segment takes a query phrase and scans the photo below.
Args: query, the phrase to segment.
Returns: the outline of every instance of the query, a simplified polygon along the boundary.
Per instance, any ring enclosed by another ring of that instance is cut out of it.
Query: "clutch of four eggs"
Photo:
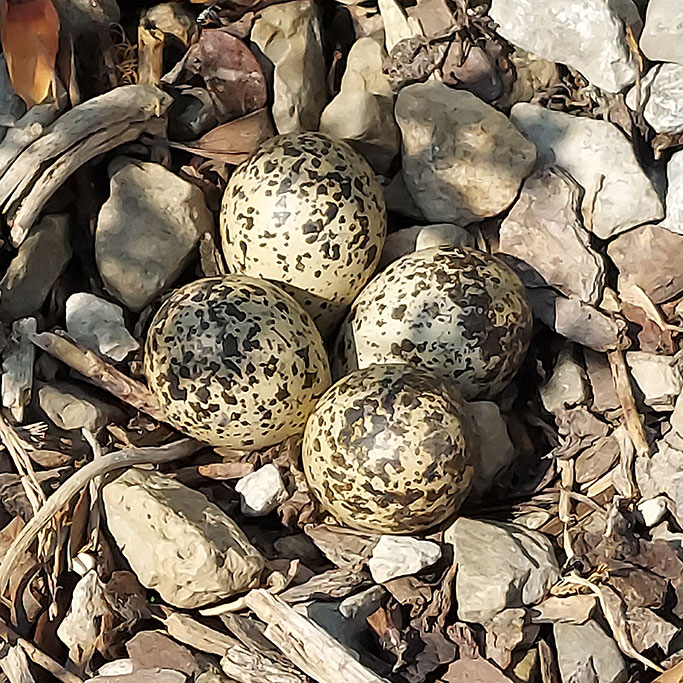
[[[234,173],[225,192],[221,214],[222,250],[232,274],[195,281],[175,291],[159,309],[149,329],[145,351],[145,374],[170,423],[182,432],[209,444],[240,449],[264,448],[304,431],[302,453],[305,475],[317,499],[338,521],[363,530],[407,533],[429,528],[451,517],[469,490],[477,454],[466,399],[492,397],[501,391],[519,369],[530,340],[532,319],[522,283],[511,269],[496,258],[473,249],[451,247],[426,249],[404,256],[375,275],[386,233],[386,211],[381,187],[367,161],[348,145],[311,132],[273,137]],[[330,365],[324,339],[330,341]]]

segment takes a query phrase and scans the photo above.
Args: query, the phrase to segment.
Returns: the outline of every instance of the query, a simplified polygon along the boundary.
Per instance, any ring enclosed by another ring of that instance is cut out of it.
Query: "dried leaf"
[[[203,151],[214,155],[223,154],[231,154],[248,155],[255,151],[262,142],[275,134],[267,108],[263,108],[252,113],[216,127],[201,137],[193,146]]]
[[[511,679],[506,676],[496,667],[485,659],[478,658],[476,659],[461,659],[451,664],[445,675],[439,679],[440,683],[459,683],[464,680],[470,683],[510,683]]]
[[[653,683],[683,683],[683,661],[663,673],[654,680]]]
[[[57,88],[55,69],[59,43],[60,20],[52,0],[4,0],[0,8],[0,32],[3,50],[14,90],[30,107],[42,102],[47,98],[56,96]]]

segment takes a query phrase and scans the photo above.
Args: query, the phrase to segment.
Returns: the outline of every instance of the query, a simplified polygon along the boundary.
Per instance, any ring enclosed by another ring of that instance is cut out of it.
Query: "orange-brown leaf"
[[[15,91],[26,103],[29,107],[41,102],[56,92],[56,82],[55,67],[58,50],[60,25],[59,17],[52,0],[1,0],[0,13],[0,35],[10,77]]]

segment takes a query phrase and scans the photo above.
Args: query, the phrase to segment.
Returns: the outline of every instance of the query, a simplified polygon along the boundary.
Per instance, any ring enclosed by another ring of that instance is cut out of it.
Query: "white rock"
[[[499,477],[514,461],[515,451],[505,422],[496,403],[489,401],[473,401],[469,403],[471,416],[478,436],[477,441],[479,448],[479,458],[472,483],[470,498],[476,500],[481,499],[490,489]]]
[[[365,156],[377,172],[385,172],[400,149],[400,134],[393,115],[394,97],[389,81],[382,69],[386,53],[380,43],[368,37],[356,41],[349,52],[339,94],[332,100],[322,113],[319,130],[331,137],[348,141]]]
[[[465,228],[452,224],[442,223],[424,226],[418,225],[396,231],[387,235],[380,261],[380,268],[384,268],[390,263],[404,255],[423,249],[440,246],[475,246],[475,239]]]
[[[649,0],[644,29],[640,38],[640,46],[644,54],[652,61],[674,62],[683,65],[683,4],[678,0]]]
[[[97,265],[107,290],[133,311],[139,311],[174,282],[185,266],[202,234],[212,231],[214,221],[200,189],[175,175],[159,164],[138,161],[116,160],[111,168],[114,172],[110,180],[110,197],[99,212],[95,238],[95,253]]]
[[[535,143],[541,162],[548,165],[555,164],[570,174],[585,191],[581,208],[585,226],[602,240],[646,222],[663,218],[663,206],[650,180],[639,164],[631,144],[619,129],[610,123],[545,109],[537,104],[519,103],[512,108],[511,119],[522,132]]]
[[[80,292],[71,295],[66,302],[66,327],[70,336],[88,348],[101,354],[117,362],[124,360],[128,354],[140,347],[137,341],[128,331],[125,326],[122,308],[114,303],[106,301],[93,294],[85,292]]]
[[[419,22],[407,16],[401,5],[395,0],[378,0],[378,6],[384,25],[385,41],[386,51],[390,53],[398,42],[423,34]]]
[[[582,366],[576,359],[576,352],[573,345],[565,345],[558,355],[556,363],[551,376],[548,380],[540,389],[541,400],[545,409],[550,413],[557,414],[567,407],[575,406],[585,402],[589,397],[588,383],[586,374]]]
[[[91,570],[80,579],[74,588],[69,611],[57,630],[58,638],[69,648],[69,657],[79,668],[89,662],[96,649],[100,635],[102,619],[111,613],[111,609],[108,604],[105,595],[105,589],[95,570]]]
[[[3,356],[2,369],[2,405],[10,410],[13,416],[19,424],[23,421],[24,408],[31,400],[35,354],[35,346],[29,337],[37,331],[37,320],[30,317],[18,320],[13,323],[10,337],[7,348]]]
[[[251,39],[274,65],[274,101],[272,113],[277,129],[280,134],[304,130],[317,130],[322,112],[327,100],[326,80],[327,72],[322,48],[320,16],[316,4],[310,0],[295,0],[267,7],[260,11],[251,31]]]
[[[590,248],[590,234],[585,230],[579,217],[579,188],[572,180],[556,169],[539,170],[524,182],[520,195],[501,225],[498,250],[513,257],[508,261],[520,275],[527,286],[551,285],[567,295],[574,295],[591,304],[600,303],[604,286],[604,263],[602,257]]]
[[[194,608],[213,603],[257,585],[265,561],[235,523],[221,510],[202,494],[162,474],[136,469],[130,469],[103,488],[103,498],[109,530],[143,586],[158,591],[164,600],[177,608]]]
[[[459,620],[483,624],[505,609],[535,604],[543,598],[560,575],[552,545],[545,535],[514,524],[471,519],[460,517],[445,531],[444,540],[454,546],[454,560],[457,564],[456,585],[457,612]]]
[[[668,184],[666,196],[666,215],[663,221],[658,225],[678,234],[683,234],[683,149],[672,155],[667,165],[667,176]]]
[[[675,64],[657,64],[650,69],[642,80],[641,87],[641,102],[644,117],[657,133],[678,133],[683,131],[683,65]],[[629,91],[626,97],[626,103],[633,111],[637,110],[638,104],[638,90],[637,86]]]
[[[672,411],[677,398],[683,389],[683,376],[674,357],[639,351],[626,352],[626,360],[636,384],[643,394],[645,404],[649,406],[656,411]]]
[[[248,516],[261,516],[269,514],[288,497],[288,493],[280,473],[279,469],[275,464],[269,463],[240,479],[235,486],[235,490],[239,493],[242,513]]]
[[[625,37],[624,20],[631,21],[637,20],[638,10],[631,0],[623,0],[618,3],[607,0],[515,0],[493,0],[489,14],[499,26],[498,32],[513,44],[549,60],[566,64],[579,71],[593,84],[609,92],[618,92],[636,81],[637,68]]]
[[[636,507],[638,517],[642,524],[649,528],[658,524],[665,517],[668,507],[668,502],[666,496],[659,496],[640,501]]]
[[[591,620],[582,625],[559,622],[553,625],[559,667],[563,683],[581,680],[594,680],[598,683],[625,683],[628,679],[628,669],[617,645],[595,621]],[[595,672],[596,678],[585,678],[586,670]],[[580,673],[583,669],[585,677],[579,678]]]
[[[536,158],[535,146],[523,137],[506,116],[467,91],[452,89],[436,80],[405,86],[397,97],[395,112],[402,134],[403,178],[412,198],[429,221],[462,224],[495,215],[508,208],[515,198],[523,179],[532,171]]]
[[[377,583],[383,583],[397,577],[413,575],[425,568],[431,566],[441,558],[441,549],[437,543],[406,536],[396,536],[382,535],[375,546],[368,564],[373,580]]]

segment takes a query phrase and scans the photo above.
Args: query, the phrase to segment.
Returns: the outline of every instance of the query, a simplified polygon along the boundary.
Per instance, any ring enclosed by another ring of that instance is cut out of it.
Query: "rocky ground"
[[[3,66],[0,70],[0,158],[2,370],[0,440],[0,681],[77,683],[364,682],[683,682],[683,379],[679,354],[683,313],[683,6],[678,0],[237,0],[156,4],[107,0],[7,0],[2,5]],[[150,321],[169,291],[198,278],[226,272],[217,231],[222,193],[235,168],[272,134],[315,129],[352,143],[369,161],[382,183],[390,220],[379,270],[406,254],[433,246],[475,246],[503,258],[523,279],[535,315],[534,337],[521,374],[496,400],[473,402],[483,456],[473,491],[458,519],[446,528],[421,536],[372,535],[339,527],[313,501],[301,471],[299,437],[257,452],[212,448],[178,436],[143,382],[142,347]]]

